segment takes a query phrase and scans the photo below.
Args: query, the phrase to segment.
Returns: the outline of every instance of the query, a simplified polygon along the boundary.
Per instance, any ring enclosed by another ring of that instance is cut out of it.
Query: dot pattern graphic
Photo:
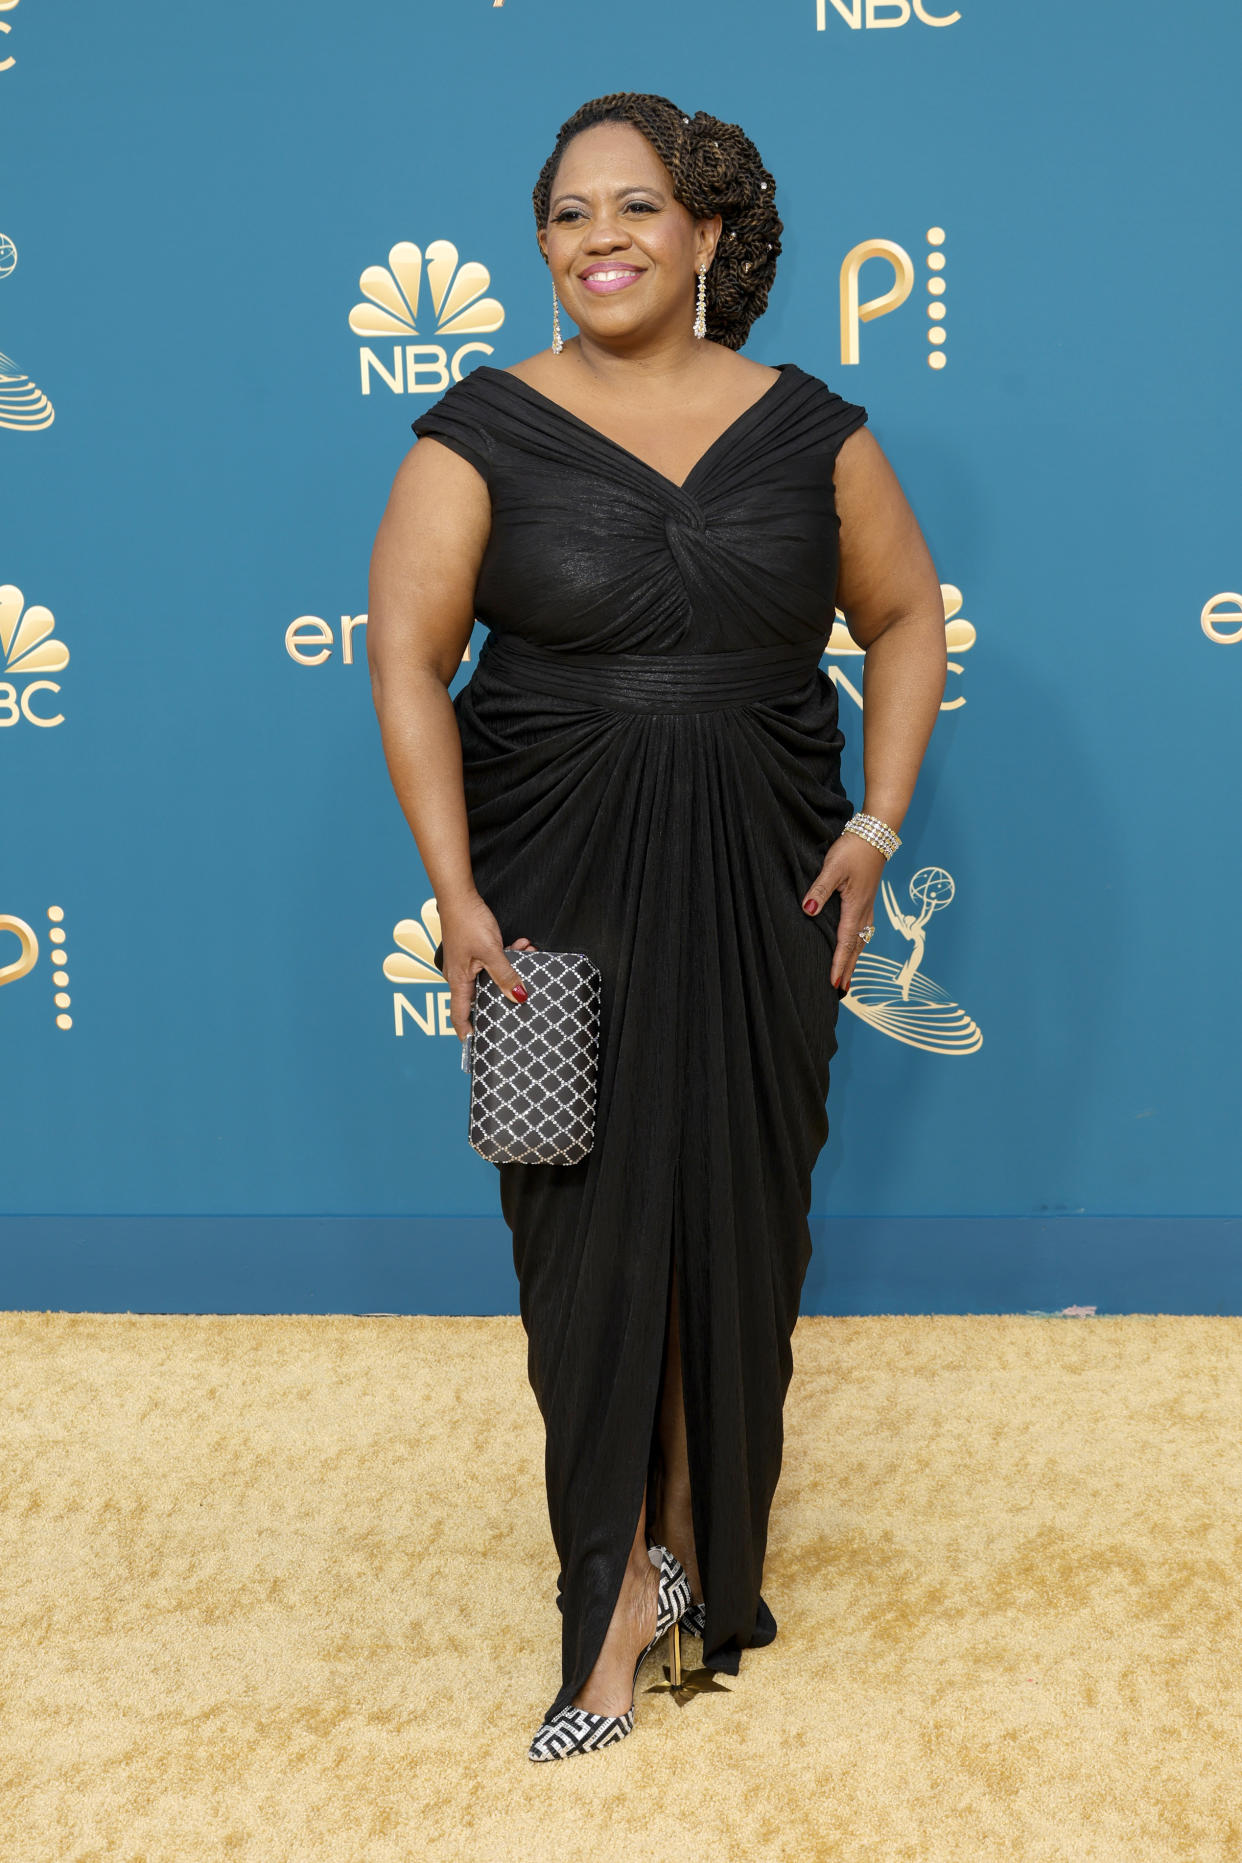
[[[926,260],[929,273],[927,288],[930,300],[928,307],[928,340],[929,344],[928,365],[934,369],[943,369],[948,361],[944,347],[947,339],[944,324],[946,309],[943,299],[946,289],[943,273],[946,266],[946,257],[941,249],[946,237],[944,229],[934,225],[927,230],[926,239],[930,249]]]
[[[68,1012],[71,1005],[71,998],[68,992],[69,979],[67,952],[64,947],[67,935],[63,928],[64,910],[58,906],[50,906],[47,910],[47,917],[51,926],[48,935],[50,943],[55,947],[54,956],[57,967],[53,973],[53,982],[56,987],[54,1005],[57,1011],[55,1022],[58,1029],[67,1030],[73,1026],[73,1018]]]

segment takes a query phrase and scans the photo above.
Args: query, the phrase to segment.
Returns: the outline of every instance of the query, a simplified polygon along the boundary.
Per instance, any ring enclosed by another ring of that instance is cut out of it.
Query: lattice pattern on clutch
[[[471,1014],[473,1030],[464,1047],[463,1066],[471,1072],[468,1131],[469,1144],[489,1162],[576,1164],[591,1151],[594,1139],[601,990],[601,974],[585,953],[505,948],[505,953],[529,992],[526,1004],[511,1003],[485,971],[477,975]]]

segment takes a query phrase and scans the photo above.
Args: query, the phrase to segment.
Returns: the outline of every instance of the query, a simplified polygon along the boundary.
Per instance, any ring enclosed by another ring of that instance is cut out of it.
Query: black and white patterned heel
[[[634,1699],[625,1715],[604,1716],[569,1704],[540,1726],[527,1753],[531,1761],[546,1761],[598,1750],[626,1737],[634,1726]],[[660,1570],[656,1633],[640,1655],[634,1669],[634,1687],[643,1664],[665,1634],[671,1632],[673,1671],[680,1677],[679,1623],[690,1604],[690,1583],[682,1565],[665,1547],[648,1546],[649,1559]]]
[[[691,1603],[680,1620],[680,1628],[687,1633],[701,1638],[705,1627],[705,1603]]]

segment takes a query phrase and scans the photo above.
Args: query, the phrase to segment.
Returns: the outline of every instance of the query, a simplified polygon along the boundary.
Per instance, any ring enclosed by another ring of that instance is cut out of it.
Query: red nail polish
[[[527,1000],[527,992],[524,986],[520,983],[515,985],[513,991],[514,995],[519,1001],[524,1002]]]
[[[813,899],[809,899],[803,901],[804,909],[810,915],[814,915],[818,910],[818,902]]]

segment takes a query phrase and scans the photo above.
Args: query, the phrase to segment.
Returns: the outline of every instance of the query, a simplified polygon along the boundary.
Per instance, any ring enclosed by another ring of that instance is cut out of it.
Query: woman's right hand
[[[474,1031],[470,1016],[476,976],[484,969],[511,1002],[526,1001],[526,991],[519,974],[507,958],[498,922],[482,898],[476,894],[460,903],[441,909],[442,969],[450,989],[450,1021],[462,1042]],[[526,937],[510,940],[510,949],[538,949]]]

